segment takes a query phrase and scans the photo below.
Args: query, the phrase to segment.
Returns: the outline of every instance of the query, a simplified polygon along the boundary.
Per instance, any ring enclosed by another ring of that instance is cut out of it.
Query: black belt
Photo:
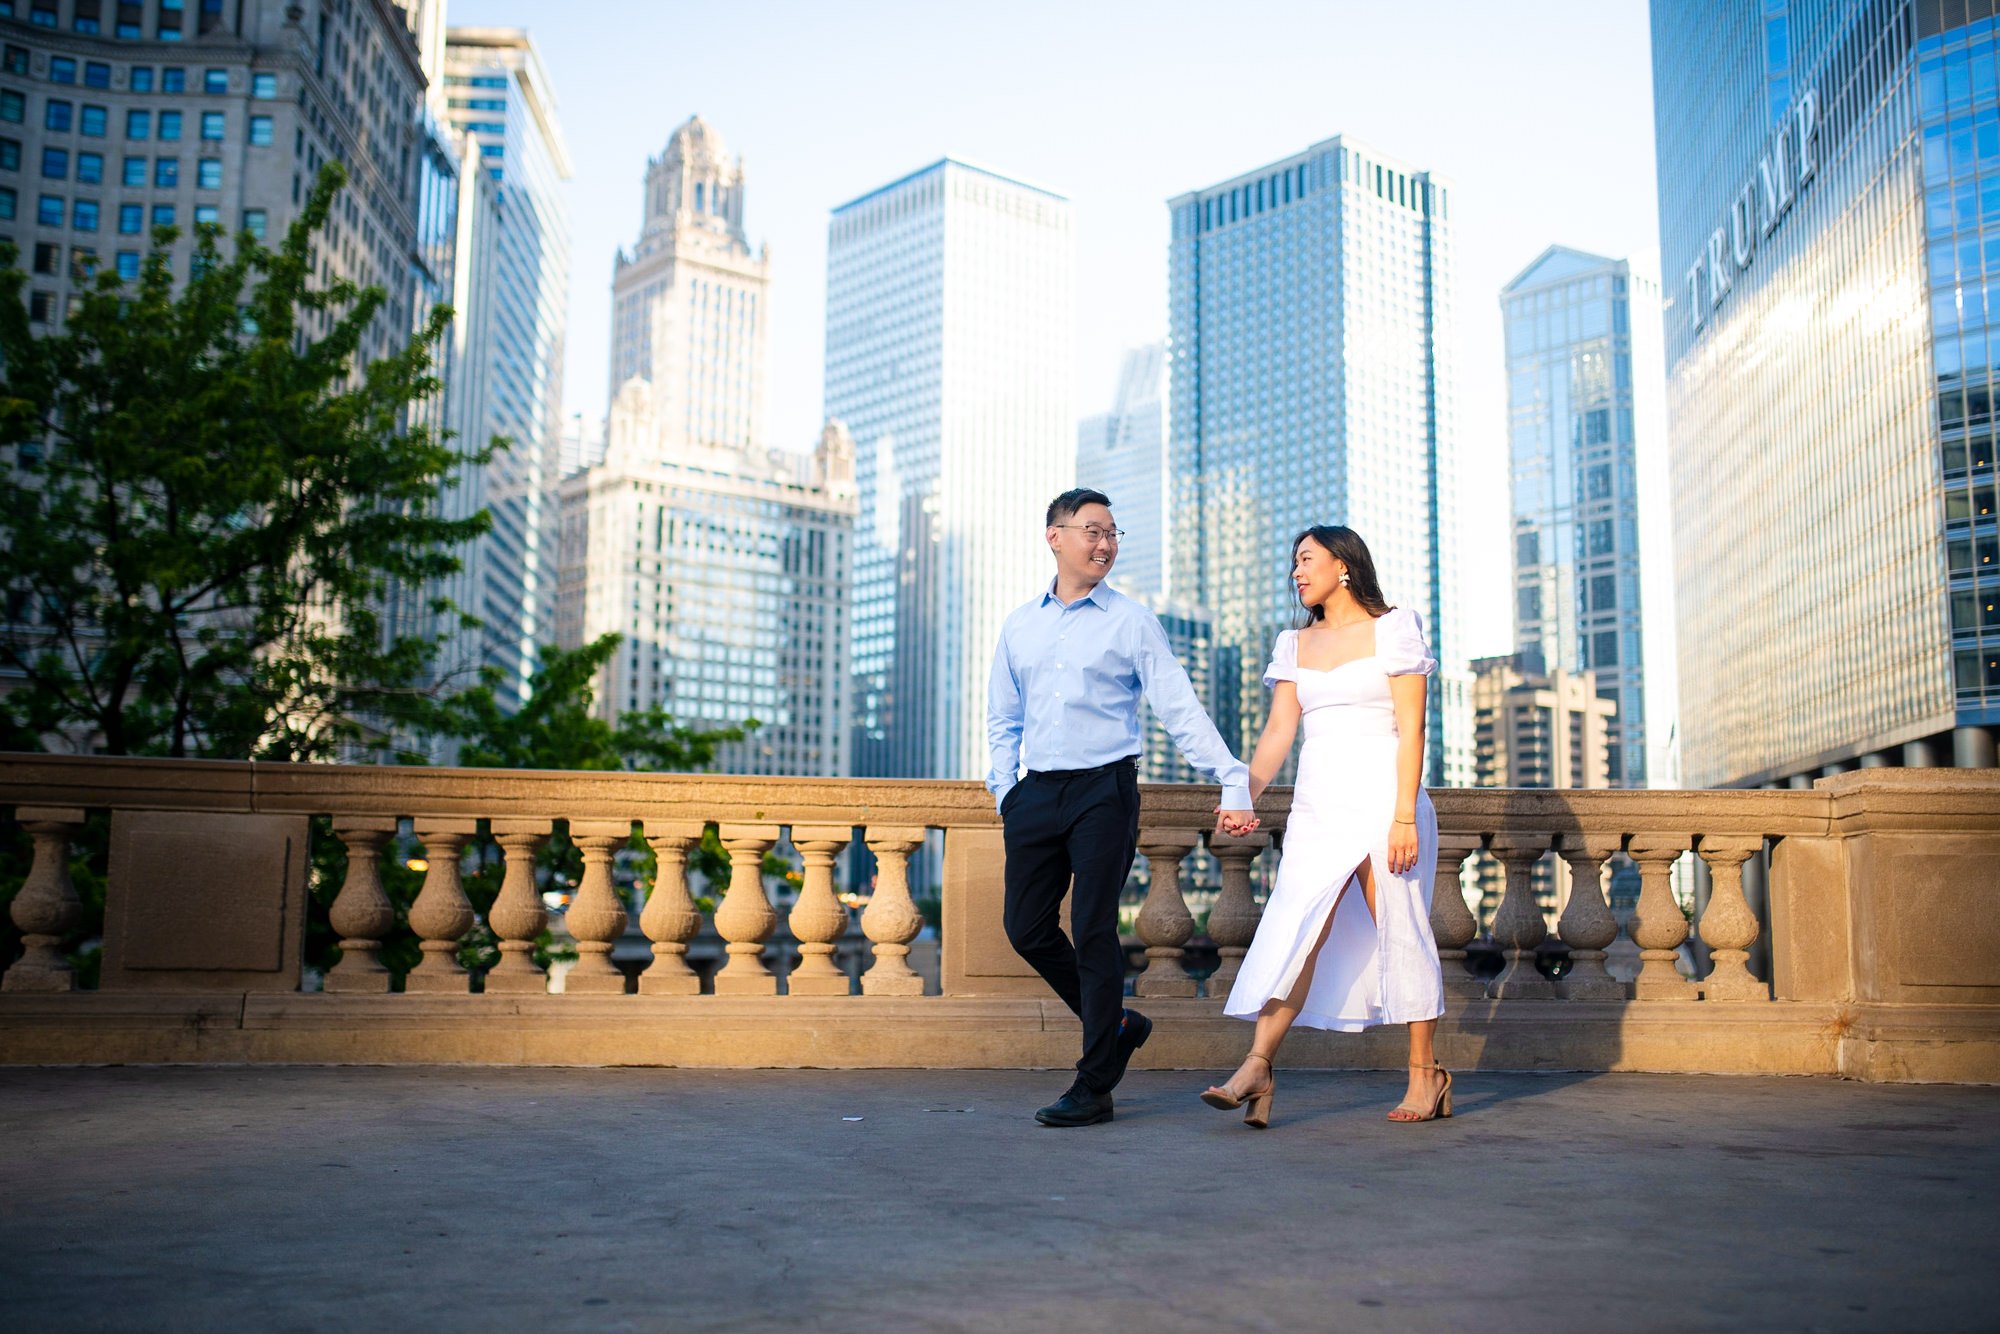
[[[1132,755],[1102,765],[1089,768],[1061,770],[1029,770],[1026,777],[1032,778],[1065,780],[1107,773],[1121,769],[1136,770],[1137,755]]]

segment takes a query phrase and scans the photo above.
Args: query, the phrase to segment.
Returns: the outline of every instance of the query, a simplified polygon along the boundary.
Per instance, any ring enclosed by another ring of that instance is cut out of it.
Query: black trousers
[[[1006,853],[1004,912],[1006,933],[1015,951],[1033,966],[1083,1024],[1083,1052],[1076,1066],[1081,1081],[1094,1092],[1109,1092],[1115,1081],[1115,1051],[1123,1005],[1125,962],[1117,931],[1118,900],[1134,858],[1139,816],[1137,769],[1129,758],[1098,769],[1056,772],[1031,772],[1007,795],[1002,808]],[[1074,880],[1070,922],[1076,936],[1073,945],[1060,926],[1060,907]]]

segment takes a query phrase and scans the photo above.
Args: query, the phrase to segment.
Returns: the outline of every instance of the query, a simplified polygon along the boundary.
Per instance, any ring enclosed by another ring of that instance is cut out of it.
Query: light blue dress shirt
[[[1053,579],[1047,592],[1011,613],[1003,625],[988,686],[988,725],[991,765],[986,782],[998,805],[1017,781],[1023,762],[1031,770],[1073,770],[1102,766],[1142,751],[1137,706],[1141,692],[1189,762],[1221,783],[1224,809],[1250,809],[1248,765],[1236,759],[1205,712],[1154,613],[1101,582],[1078,601],[1065,605],[1056,597]]]

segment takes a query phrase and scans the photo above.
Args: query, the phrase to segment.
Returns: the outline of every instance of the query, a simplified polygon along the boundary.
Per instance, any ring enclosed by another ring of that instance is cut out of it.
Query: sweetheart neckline
[[[1373,660],[1379,657],[1379,654],[1370,654],[1348,660],[1328,668],[1309,668],[1295,663],[1296,669],[1300,671],[1312,672],[1316,674],[1329,674],[1356,663]]]

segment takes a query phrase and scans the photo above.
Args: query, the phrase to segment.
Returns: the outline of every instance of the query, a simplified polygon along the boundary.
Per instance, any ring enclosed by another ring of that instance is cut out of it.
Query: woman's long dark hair
[[[1343,525],[1315,525],[1299,533],[1291,545],[1291,560],[1295,567],[1300,545],[1309,538],[1347,566],[1348,591],[1371,616],[1379,617],[1391,610],[1381,592],[1372,557],[1364,540],[1353,530]],[[1305,626],[1309,626],[1325,618],[1322,606],[1305,607]]]

